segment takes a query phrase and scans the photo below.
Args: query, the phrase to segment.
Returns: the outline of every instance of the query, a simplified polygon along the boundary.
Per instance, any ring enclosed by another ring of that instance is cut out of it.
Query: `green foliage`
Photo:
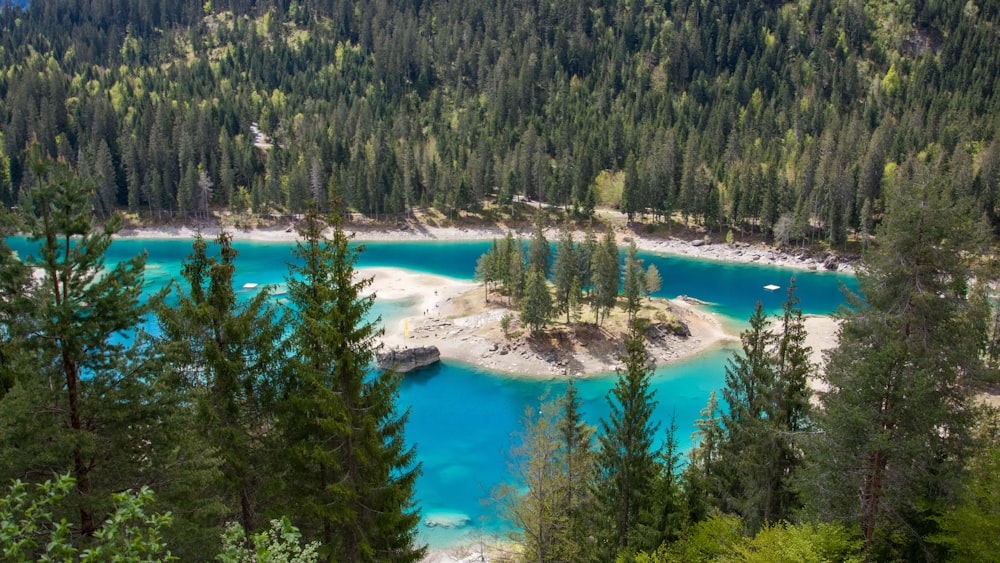
[[[540,333],[551,319],[553,309],[551,293],[548,284],[541,271],[532,269],[528,275],[524,298],[521,304],[521,322],[535,334]]]
[[[380,329],[366,317],[375,297],[363,294],[371,279],[354,280],[353,275],[358,249],[349,246],[350,238],[335,221],[331,238],[322,235],[326,225],[313,209],[299,226],[300,241],[293,252],[299,262],[291,267],[288,282],[290,306],[285,323],[291,331],[287,342],[290,361],[282,383],[284,396],[277,407],[280,437],[285,443],[289,470],[282,479],[284,514],[294,515],[308,537],[321,541],[323,557],[339,561],[419,561],[425,550],[414,543],[419,514],[414,506],[413,485],[420,471],[414,448],[406,443],[404,432],[407,414],[396,414],[400,375],[390,372],[368,374]]]
[[[930,542],[946,547],[948,561],[965,562],[993,561],[997,558],[995,540],[1000,532],[1000,513],[996,510],[1000,503],[1000,449],[995,436],[970,461],[966,479],[957,504],[953,510],[935,518],[941,530],[929,537]]]
[[[301,532],[286,517],[271,520],[269,530],[252,534],[248,538],[244,529],[236,522],[229,523],[223,536],[222,550],[214,559],[221,563],[314,563],[319,561],[319,544],[313,541],[303,545]]]
[[[616,384],[607,398],[610,410],[608,418],[601,420],[596,462],[597,474],[593,492],[598,505],[595,515],[594,533],[598,535],[598,543],[605,559],[623,549],[640,549],[649,547],[649,528],[655,524],[653,491],[659,471],[652,445],[658,426],[651,418],[656,402],[649,388],[651,370],[642,332],[633,326],[626,338],[626,353],[621,359],[625,367],[619,370]]]
[[[607,231],[602,241],[595,248],[591,260],[591,278],[593,286],[591,292],[591,306],[594,310],[597,323],[601,323],[602,317],[606,317],[617,301],[619,291],[620,275],[618,249],[612,233]]]
[[[93,201],[99,214],[116,205],[158,218],[203,216],[207,208],[243,212],[249,195],[255,212],[301,213],[309,199],[328,212],[335,198],[328,188],[341,186],[344,206],[378,218],[432,204],[450,216],[491,199],[517,213],[516,194],[571,207],[577,216],[592,217],[597,204],[668,221],[675,211],[707,229],[726,228],[769,234],[781,217],[794,216],[793,240],[841,242],[865,220],[858,208],[882,200],[881,165],[901,163],[937,145],[950,155],[960,146],[982,146],[968,166],[938,158],[933,174],[973,197],[995,226],[1000,223],[994,200],[997,98],[990,69],[998,63],[997,11],[972,2],[761,4],[750,11],[738,2],[601,3],[590,7],[563,0],[545,3],[498,3],[439,0],[411,4],[294,2],[261,7],[228,0],[193,5],[171,0],[158,4],[130,0],[87,7],[86,14],[39,9],[9,10],[0,17],[0,87],[5,93],[0,122],[12,182],[0,182],[0,200],[10,207],[32,179],[22,148],[35,137],[46,150],[102,177]]]
[[[23,224],[31,239],[39,243],[39,254],[21,257],[26,265],[39,271],[38,281],[19,286],[16,276],[2,288],[14,292],[0,298],[15,308],[15,314],[4,318],[3,331],[19,346],[12,367],[21,370],[9,392],[0,401],[0,474],[7,479],[68,472],[74,479],[75,491],[59,509],[58,518],[66,518],[80,535],[92,537],[110,506],[111,493],[145,485],[159,488],[165,505],[172,508],[187,489],[201,487],[213,463],[201,442],[187,433],[191,412],[181,396],[182,384],[163,347],[140,329],[142,320],[163,297],[160,293],[143,302],[140,298],[145,259],[142,255],[105,267],[105,254],[121,222],[112,217],[98,230],[89,215],[93,183],[81,179],[63,162],[44,158],[35,147],[32,171],[37,185],[22,192]],[[184,529],[202,514],[201,508],[189,509],[179,529]],[[196,532],[187,538],[190,546],[202,538]]]
[[[182,265],[181,273],[189,284],[188,292],[179,291],[175,304],[160,307],[159,317],[164,336],[172,342],[179,356],[176,361],[191,368],[192,396],[197,400],[198,430],[220,458],[221,481],[214,487],[227,511],[225,518],[237,517],[245,529],[255,529],[257,515],[262,509],[259,490],[267,486],[268,464],[274,461],[276,446],[272,437],[260,429],[274,427],[273,413],[277,391],[277,376],[285,359],[280,355],[282,326],[278,321],[276,310],[269,305],[270,291],[264,289],[245,302],[238,304],[233,281],[237,251],[232,247],[231,235],[223,231],[217,238],[218,257],[207,255],[208,246],[199,232],[193,243],[193,252]]]
[[[642,267],[642,260],[637,257],[638,250],[635,241],[632,239],[626,252],[625,262],[622,275],[623,283],[622,291],[624,299],[621,306],[627,313],[630,322],[634,320],[641,307],[641,298],[648,293],[646,274]]]
[[[655,264],[650,264],[645,273],[645,292],[647,296],[651,296],[661,290],[663,281],[658,269]]]
[[[0,499],[0,547],[4,560],[13,562],[50,561],[92,563],[108,561],[129,562],[156,562],[176,560],[163,541],[162,529],[171,526],[171,514],[149,513],[147,508],[154,503],[154,494],[147,488],[113,494],[112,511],[95,531],[91,540],[76,546],[70,526],[65,519],[56,520],[56,510],[75,487],[74,479],[67,474],[37,485],[33,493],[29,491],[28,484],[14,480],[5,496]]]
[[[734,547],[733,552],[721,559],[728,562],[767,563],[785,562],[790,563],[825,563],[829,562],[860,563],[863,559],[860,553],[861,542],[849,531],[839,524],[809,524],[790,525],[785,521],[762,528],[755,536],[746,538]]]
[[[861,297],[850,296],[852,309],[845,311],[838,347],[830,353],[824,380],[830,387],[816,416],[822,430],[806,451],[811,466],[803,481],[807,494],[807,508],[822,520],[845,520],[861,527],[867,556],[905,557],[924,552],[921,536],[933,527],[927,519],[950,508],[970,451],[975,409],[971,408],[971,394],[982,374],[988,312],[985,302],[973,286],[975,258],[983,234],[964,200],[955,201],[929,179],[923,164],[911,163],[903,170],[905,179],[888,203],[887,215],[878,231],[879,246],[865,258],[865,268],[859,277]]]
[[[592,476],[593,467],[591,441],[593,430],[582,421],[575,388],[571,382],[562,398],[544,402],[536,414],[535,408],[526,408],[521,430],[515,437],[510,453],[510,471],[515,482],[502,484],[492,493],[501,517],[513,525],[512,539],[523,547],[521,558],[526,561],[581,560],[586,552],[588,511],[592,505],[588,489]]]
[[[742,521],[737,516],[714,514],[692,526],[681,539],[668,547],[659,561],[670,562],[708,563],[725,559],[743,539],[742,533],[743,527]]]

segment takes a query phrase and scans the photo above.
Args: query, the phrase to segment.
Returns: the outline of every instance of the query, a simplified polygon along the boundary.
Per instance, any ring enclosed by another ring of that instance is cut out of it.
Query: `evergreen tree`
[[[179,348],[178,361],[193,370],[190,376],[198,404],[198,429],[221,459],[220,469],[222,481],[216,485],[227,511],[226,521],[237,520],[248,534],[259,528],[258,514],[263,510],[260,490],[268,486],[268,463],[273,461],[273,437],[267,431],[275,426],[272,415],[277,389],[276,375],[280,372],[283,360],[280,354],[282,326],[278,321],[276,311],[269,305],[270,291],[263,289],[245,303],[238,303],[233,283],[237,250],[233,248],[231,234],[222,231],[216,239],[219,252],[218,258],[207,255],[208,245],[199,232],[192,246],[193,252],[182,265],[181,273],[190,286],[187,292],[180,291],[175,305],[160,308],[159,317],[164,335]]]
[[[683,504],[682,485],[680,472],[682,456],[677,439],[678,428],[676,422],[676,417],[672,416],[666,432],[666,438],[659,454],[660,471],[655,482],[655,499],[658,516],[655,529],[655,535],[649,545],[658,545],[672,543],[678,539],[686,523],[686,516]]]
[[[583,421],[576,387],[572,378],[559,402],[560,412],[558,426],[563,467],[566,479],[562,499],[564,522],[557,536],[563,547],[561,551],[565,560],[580,560],[586,552],[585,546],[589,543],[587,526],[594,503],[590,488],[594,474],[594,453],[592,447],[594,428]]]
[[[642,260],[637,257],[637,247],[634,239],[627,248],[622,278],[623,282],[623,297],[622,307],[627,313],[629,322],[633,321],[641,308],[641,299],[647,292],[646,276],[642,266]]]
[[[506,290],[512,304],[520,304],[523,297],[525,297],[528,274],[526,266],[523,246],[520,240],[515,240],[509,236],[510,242],[506,243],[507,255],[505,262],[508,266],[506,273]]]
[[[591,305],[594,311],[597,324],[601,324],[602,316],[606,316],[609,311],[613,308],[617,300],[620,280],[618,250],[611,231],[607,231],[603,240],[594,251],[593,258],[591,262],[591,276],[593,283],[591,294]]]
[[[553,284],[555,288],[555,309],[559,312],[566,312],[566,323],[570,324],[572,312],[582,297],[582,287],[580,283],[580,262],[579,252],[574,242],[572,232],[567,226],[561,234],[556,250],[556,257],[553,264]]]
[[[773,427],[771,401],[776,396],[774,365],[771,355],[774,336],[768,328],[768,319],[759,300],[749,322],[749,327],[741,335],[742,349],[728,360],[725,371],[725,384],[722,393],[729,410],[722,415],[723,440],[720,446],[721,459],[718,465],[725,473],[722,477],[723,510],[739,512],[753,531],[768,521],[770,505],[769,490],[772,483],[769,477],[775,464],[774,456],[780,453],[772,439]]]
[[[11,335],[25,345],[16,355],[30,371],[21,372],[0,405],[0,477],[8,479],[70,474],[74,480],[74,493],[58,517],[70,522],[75,536],[89,542],[110,510],[111,493],[147,484],[163,491],[163,507],[178,508],[178,502],[186,501],[178,527],[189,547],[205,539],[195,522],[203,515],[202,506],[192,504],[190,493],[205,485],[205,472],[212,469],[201,442],[188,432],[190,411],[162,345],[144,333],[142,324],[162,297],[162,293],[140,301],[145,261],[143,254],[105,268],[105,254],[122,222],[114,215],[98,230],[89,218],[93,184],[78,177],[64,162],[42,157],[36,144],[29,153],[36,186],[24,192],[23,221],[31,240],[39,243],[39,254],[23,257],[25,264],[39,272],[38,282],[12,287],[17,277],[0,285],[3,290],[28,291],[13,295],[0,295],[0,302],[18,304],[18,315],[4,318],[5,322],[16,319],[18,324],[0,326],[0,333]],[[11,273],[10,255],[3,259]]]
[[[24,333],[10,328],[26,326],[32,310],[29,290],[32,282],[30,269],[10,248],[2,238],[7,234],[4,224],[0,222],[0,278],[0,334],[0,402],[13,385],[29,373],[30,357]],[[7,219],[3,211],[0,211],[0,221]]]
[[[816,414],[822,431],[807,450],[811,470],[804,480],[807,508],[824,520],[839,519],[855,522],[861,530],[867,558],[930,558],[920,537],[929,527],[927,518],[948,508],[970,450],[970,429],[974,412],[970,405],[975,379],[981,373],[987,309],[970,287],[973,264],[981,234],[965,201],[953,202],[939,185],[929,182],[922,165],[912,165],[905,184],[900,182],[878,232],[879,247],[868,254],[858,280],[862,297],[851,295],[836,348],[830,352],[823,380],[830,389],[821,395],[822,407]]]
[[[548,284],[540,271],[534,269],[529,272],[526,285],[524,299],[521,305],[521,319],[523,324],[530,329],[533,334],[538,334],[548,324],[552,314],[552,299]]]
[[[593,494],[598,503],[596,533],[605,552],[600,557],[610,561],[619,550],[655,547],[642,544],[644,539],[648,541],[650,527],[655,525],[654,506],[652,495],[659,470],[652,444],[658,425],[651,420],[656,403],[649,385],[651,370],[642,332],[633,327],[626,337],[626,352],[622,359],[624,367],[619,370],[616,384],[608,398],[610,410],[609,419],[601,419],[596,460],[597,476]]]
[[[321,540],[324,556],[331,561],[417,561],[425,550],[414,543],[419,516],[413,504],[413,486],[420,469],[415,464],[415,449],[405,444],[404,429],[407,416],[395,413],[400,377],[392,372],[369,374],[379,331],[374,323],[365,319],[375,296],[362,296],[371,279],[354,280],[354,263],[359,250],[349,246],[350,238],[335,221],[331,239],[323,235],[324,223],[312,209],[298,228],[301,240],[293,253],[301,262],[291,266],[288,287],[291,306],[286,324],[290,329],[288,357],[292,358],[283,386],[285,396],[277,412],[292,469],[285,478],[287,513],[300,523],[305,533]]]
[[[529,244],[528,255],[528,267],[529,271],[537,271],[541,273],[543,278],[547,279],[549,275],[550,246],[544,234],[542,223],[541,214],[536,221],[534,232]]]

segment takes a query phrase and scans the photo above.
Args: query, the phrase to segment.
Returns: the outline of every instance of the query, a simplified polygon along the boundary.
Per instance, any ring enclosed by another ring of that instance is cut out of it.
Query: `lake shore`
[[[689,240],[678,237],[645,235],[625,226],[616,226],[615,231],[616,240],[623,246],[633,239],[640,250],[661,254],[724,262],[768,265],[801,270],[821,270],[854,273],[855,268],[853,263],[826,256],[810,256],[794,249],[784,250],[744,243],[731,244],[706,242],[704,238]],[[498,227],[439,227],[420,222],[403,223],[397,228],[387,228],[383,226],[369,226],[351,223],[344,229],[358,241],[446,241],[491,240],[505,237],[509,229]],[[266,242],[293,242],[298,239],[294,226],[290,224],[282,227],[247,229],[228,229],[235,240]],[[122,238],[175,239],[189,239],[194,237],[198,229],[183,226],[171,227],[126,228],[115,236]],[[216,237],[221,229],[217,226],[207,226],[200,230],[206,238]],[[532,236],[531,228],[512,229],[515,235],[526,240]],[[544,231],[549,241],[556,241],[559,235],[558,228]],[[585,233],[577,232],[574,237],[578,242],[584,239]]]
[[[403,318],[386,320],[382,344],[388,348],[436,346],[443,357],[509,375],[542,379],[597,376],[613,372],[620,367],[619,355],[623,350],[620,335],[605,327],[599,328],[587,323],[568,328],[558,323],[543,337],[530,337],[519,325],[517,312],[507,309],[496,295],[486,303],[482,287],[475,283],[395,268],[358,268],[357,276],[373,278],[368,290],[381,299],[412,299],[411,314]],[[660,334],[646,341],[653,362],[660,365],[690,357],[736,339],[735,335],[728,333],[717,316],[684,299],[673,299],[665,306],[690,330],[690,335]],[[513,335],[505,335],[501,327],[501,317],[510,315]]]
[[[387,347],[437,346],[443,357],[510,375],[538,378],[583,377],[610,373],[619,367],[618,348],[608,345],[587,349],[586,343],[578,342],[554,346],[526,339],[508,341],[500,329],[500,318],[509,311],[500,304],[471,312],[468,298],[460,305],[461,297],[477,293],[482,297],[482,290],[476,283],[396,268],[358,268],[358,275],[374,278],[369,290],[384,300],[413,299],[412,313],[403,319],[386,319],[382,343]],[[632,240],[644,251],[724,262],[763,264],[802,270],[823,268],[816,260],[765,248],[744,245],[706,244],[703,240],[687,241],[676,238],[644,237],[620,226],[615,232],[620,245]],[[670,335],[648,342],[652,359],[658,364],[677,361],[738,340],[738,335],[726,329],[718,316],[698,306],[696,300],[670,299],[670,309],[691,331],[688,337]],[[445,241],[490,240],[506,236],[507,230],[495,227],[437,227],[421,224],[419,228],[409,227],[394,229],[350,225],[348,231],[359,241]],[[266,242],[295,242],[298,237],[292,225],[283,227],[229,231],[235,240]],[[199,230],[189,227],[123,229],[116,237],[134,239],[192,239]],[[820,361],[820,352],[836,343],[836,326],[827,316],[808,320],[815,362]],[[205,227],[199,231],[207,238],[214,238],[220,231],[220,227]],[[548,240],[557,240],[558,230],[551,229],[546,232]],[[515,231],[516,237],[529,238],[531,231]],[[839,264],[840,271],[852,271],[844,264]],[[577,240],[583,240],[583,233],[578,233]]]

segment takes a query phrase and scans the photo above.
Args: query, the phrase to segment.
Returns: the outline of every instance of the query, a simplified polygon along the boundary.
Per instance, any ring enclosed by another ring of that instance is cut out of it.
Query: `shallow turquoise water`
[[[505,479],[511,434],[517,431],[526,408],[536,409],[543,395],[559,396],[565,383],[504,376],[461,363],[446,361],[435,367],[406,376],[401,390],[399,407],[411,412],[406,436],[417,448],[423,471],[416,490],[423,516],[458,515],[469,518],[470,525],[456,529],[420,527],[421,539],[434,547],[445,547],[456,542],[471,541],[480,533],[493,531],[498,527],[486,502],[491,489]],[[657,295],[668,297],[684,294],[709,302],[733,326],[742,326],[759,299],[769,311],[779,311],[790,276],[795,274],[802,308],[807,313],[829,313],[843,303],[840,284],[857,289],[853,276],[814,272],[801,272],[758,265],[732,264],[642,253],[641,258],[656,265],[664,280],[664,289]],[[694,423],[712,390],[722,387],[724,362],[732,350],[719,349],[657,369],[651,384],[658,402],[656,416],[661,422],[660,438],[671,416],[676,417],[682,447],[688,447]],[[490,242],[371,242],[360,256],[357,266],[391,266],[471,280],[477,257],[488,249]],[[189,240],[116,240],[106,257],[109,265],[144,251],[148,253],[146,278],[148,291],[155,291],[179,275],[180,263],[191,250]],[[236,284],[282,284],[292,257],[290,243],[236,242],[238,250]],[[593,425],[609,411],[604,395],[614,384],[613,374],[577,382],[585,416]],[[387,320],[409,315],[413,300],[377,301],[372,314]],[[31,252],[32,246],[21,238],[7,241],[22,254]],[[772,292],[762,289],[765,284],[782,285],[782,290]],[[247,295],[257,290],[241,289]]]

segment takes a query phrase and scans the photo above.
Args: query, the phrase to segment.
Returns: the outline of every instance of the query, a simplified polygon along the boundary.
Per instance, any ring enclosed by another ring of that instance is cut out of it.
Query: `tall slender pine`
[[[407,415],[395,412],[400,380],[398,373],[370,371],[380,330],[367,316],[375,295],[363,295],[372,279],[354,280],[354,264],[360,249],[350,247],[350,238],[336,222],[330,239],[323,236],[324,223],[314,210],[310,210],[299,228],[300,241],[293,253],[301,262],[290,267],[288,325],[291,331],[288,354],[293,359],[285,379],[285,399],[279,414],[294,472],[286,476],[288,511],[307,533],[321,539],[325,556],[331,561],[417,561],[425,550],[414,543],[419,514],[414,506],[413,485],[420,470],[415,461],[415,448],[406,444],[404,431]]]

